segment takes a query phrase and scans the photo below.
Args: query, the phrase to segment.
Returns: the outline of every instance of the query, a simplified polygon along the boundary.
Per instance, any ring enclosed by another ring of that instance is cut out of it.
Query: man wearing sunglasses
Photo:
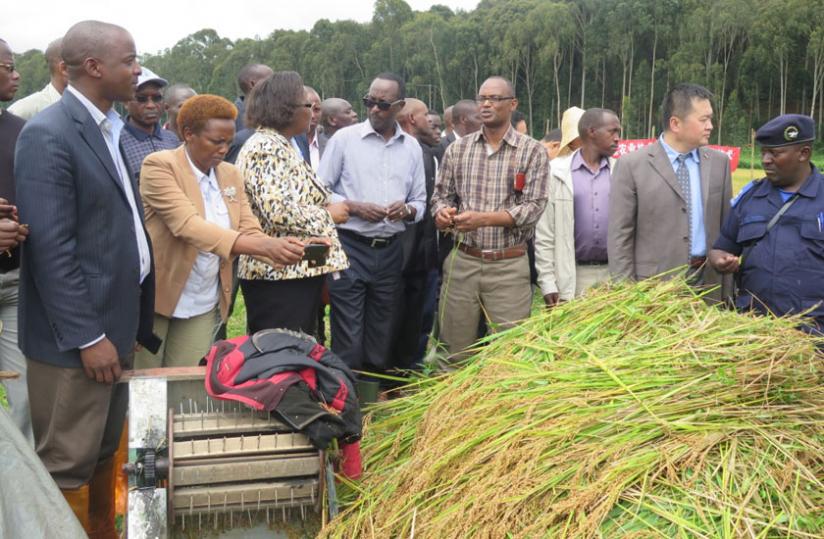
[[[407,225],[422,220],[426,205],[426,190],[421,146],[413,136],[403,132],[396,119],[405,103],[404,81],[393,73],[384,73],[376,76],[363,100],[368,118],[363,122],[341,129],[328,141],[318,172],[320,178],[332,192],[332,202],[346,201],[351,219],[339,226],[340,238],[344,249],[350,260],[350,268],[340,273],[340,278],[330,280],[332,349],[351,367],[357,370],[381,373],[397,365],[390,356],[392,321],[402,283],[402,246],[399,238]],[[372,382],[366,391],[374,392],[378,383]]]
[[[162,128],[160,122],[164,109],[162,89],[168,85],[167,81],[157,75],[147,68],[143,67],[142,72],[138,79],[138,85],[134,99],[126,103],[127,116],[124,128],[121,133],[120,140],[129,170],[139,182],[139,174],[142,163],[146,156],[157,151],[176,148],[182,143],[173,132]]]

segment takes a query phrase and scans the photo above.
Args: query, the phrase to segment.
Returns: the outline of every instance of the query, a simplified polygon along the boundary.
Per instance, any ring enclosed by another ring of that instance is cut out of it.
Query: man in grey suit
[[[708,297],[718,302],[731,295],[731,282],[706,264],[707,250],[719,235],[721,226],[730,210],[732,190],[729,159],[726,154],[706,147],[713,127],[712,94],[705,88],[692,84],[679,84],[667,93],[662,108],[664,132],[656,142],[619,159],[614,170],[610,194],[608,246],[608,263],[612,277],[636,280],[652,277],[686,265],[689,280],[698,286],[719,287]]]
[[[129,173],[118,141],[123,122],[112,108],[113,102],[133,99],[140,70],[132,37],[121,27],[91,20],[75,24],[64,37],[62,53],[70,82],[60,101],[28,122],[21,133],[16,148],[15,171],[20,220],[31,228],[29,239],[24,245],[20,278],[19,343],[28,363],[28,384],[36,451],[91,538],[114,536],[113,492],[115,472],[112,458],[119,441],[127,407],[127,386],[115,384],[123,369],[130,368],[137,343],[155,351],[160,343],[152,333],[154,282],[150,244],[143,226],[143,214],[135,180]]]

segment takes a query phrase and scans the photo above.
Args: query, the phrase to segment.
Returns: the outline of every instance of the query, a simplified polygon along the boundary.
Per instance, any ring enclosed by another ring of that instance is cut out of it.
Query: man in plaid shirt
[[[518,104],[511,82],[501,77],[491,77],[482,84],[476,97],[482,122],[482,129],[467,135],[449,146],[442,161],[432,200],[432,212],[438,228],[455,233],[457,246],[444,262],[439,320],[442,340],[453,359],[460,358],[462,352],[476,340],[479,318],[482,312],[488,317],[493,329],[509,325],[528,316],[531,308],[532,292],[526,242],[533,237],[535,226],[547,202],[549,164],[546,152],[539,142],[512,129],[510,119]]]
[[[143,67],[142,72],[138,79],[138,85],[134,99],[125,104],[128,114],[120,140],[128,169],[138,181],[142,163],[146,156],[157,151],[176,148],[182,143],[173,132],[162,128],[160,122],[164,108],[161,90],[168,84],[166,80],[158,76],[147,68]]]

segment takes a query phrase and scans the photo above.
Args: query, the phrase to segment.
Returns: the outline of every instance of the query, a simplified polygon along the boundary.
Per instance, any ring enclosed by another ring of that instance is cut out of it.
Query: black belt
[[[607,265],[609,261],[603,260],[605,261],[576,261],[576,265],[583,266],[598,266]]]
[[[399,237],[400,234],[388,237],[370,237],[361,235],[346,229],[339,229],[339,235],[352,239],[370,246],[372,248],[380,249],[387,247]]]

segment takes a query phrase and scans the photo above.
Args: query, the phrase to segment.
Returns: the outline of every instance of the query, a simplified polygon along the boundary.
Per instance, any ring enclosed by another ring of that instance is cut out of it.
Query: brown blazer
[[[156,152],[146,157],[141,168],[140,190],[145,212],[145,225],[153,244],[156,284],[155,312],[166,317],[172,316],[192,269],[199,251],[211,252],[221,257],[219,277],[221,320],[227,319],[232,285],[232,249],[239,234],[265,236],[257,219],[250,209],[241,175],[233,165],[223,162],[216,167],[216,177],[229,213],[231,229],[226,229],[205,220],[205,210],[201,192],[182,145],[178,149]],[[223,191],[234,187],[233,197]]]
[[[648,278],[687,264],[689,257],[689,234],[686,202],[666,152],[659,142],[650,145],[618,159],[612,176],[608,238],[609,269],[613,278],[638,280]],[[701,181],[707,249],[711,249],[729,212],[732,189],[729,157],[722,152],[702,146],[699,151]],[[723,277],[707,265],[704,270],[704,282],[709,286],[722,285],[720,289],[710,297],[716,301],[728,297],[732,292],[730,279]]]

